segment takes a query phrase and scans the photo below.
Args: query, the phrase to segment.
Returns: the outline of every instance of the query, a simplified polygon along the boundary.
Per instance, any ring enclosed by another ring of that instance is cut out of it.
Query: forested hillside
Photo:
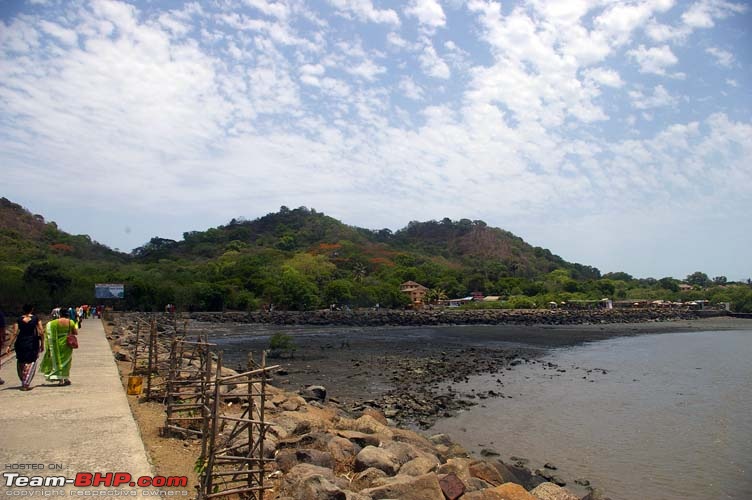
[[[335,305],[357,307],[404,307],[408,300],[399,291],[399,284],[412,279],[429,288],[429,299],[461,297],[475,291],[505,297],[504,307],[543,307],[550,301],[597,299],[604,297],[627,299],[727,298],[741,308],[752,308],[752,294],[748,285],[726,285],[725,279],[697,284],[695,291],[679,292],[677,279],[635,279],[624,273],[613,273],[603,276],[593,267],[567,262],[549,250],[529,245],[516,235],[475,220],[413,222],[397,232],[352,227],[309,208],[282,209],[255,220],[234,219],[224,226],[185,233],[180,241],[155,237],[129,254],[117,253],[83,235],[74,236],[59,230],[56,225],[3,198],[0,204],[0,308],[15,312],[23,302],[34,302],[44,309],[61,304],[92,303],[95,282],[125,282],[126,298],[119,307],[160,311],[169,302],[184,310],[249,310],[273,303],[277,309],[305,310]]]

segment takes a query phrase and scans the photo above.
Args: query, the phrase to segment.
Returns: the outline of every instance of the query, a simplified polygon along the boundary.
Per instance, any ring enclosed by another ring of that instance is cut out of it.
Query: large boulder
[[[546,482],[539,485],[529,492],[539,500],[579,500],[579,498],[564,488],[550,482]]]
[[[367,434],[362,432],[349,430],[341,430],[337,431],[337,435],[355,443],[361,447],[370,446],[380,446],[381,441],[377,435],[371,434]]]
[[[383,444],[383,448],[393,454],[401,465],[406,463],[418,457],[422,453],[413,446],[407,443],[396,442],[394,441],[390,441]]]
[[[352,489],[358,491],[376,486],[377,481],[388,478],[387,474],[382,470],[374,468],[369,468],[354,475],[351,483]]]
[[[347,500],[347,493],[321,475],[312,475],[292,481],[287,489],[291,496],[297,500]]]
[[[361,414],[366,415],[373,417],[375,420],[384,425],[388,424],[387,420],[383,413],[379,410],[374,408],[366,408]]]
[[[520,485],[513,483],[505,483],[486,491],[490,491],[499,494],[501,500],[535,500],[537,499]]]
[[[356,457],[355,464],[355,471],[360,472],[372,467],[383,471],[390,476],[395,474],[399,470],[400,464],[397,459],[392,453],[385,449],[372,446],[367,446],[360,451]]]
[[[494,486],[498,486],[505,483],[505,482],[498,470],[492,465],[484,461],[478,461],[470,463],[469,472],[472,477],[478,478]]]
[[[297,500],[347,500],[347,494],[341,487],[336,484],[336,479],[332,470],[330,469],[308,464],[301,464],[294,467],[286,474],[283,486],[283,493]]]
[[[520,478],[516,475],[512,468],[503,462],[499,460],[492,463],[503,480],[502,479],[502,483],[511,482],[518,484],[524,485]]]
[[[399,475],[392,479],[389,484],[363,490],[359,493],[366,495],[375,500],[380,499],[423,500],[439,500],[444,498],[442,490],[439,484],[438,477],[434,474],[428,474],[416,477]]]
[[[301,463],[310,464],[330,469],[333,469],[334,465],[334,461],[331,453],[313,449],[299,449],[295,451],[295,456],[298,462]]]
[[[440,464],[438,458],[432,455],[424,453],[420,453],[422,454],[400,466],[400,474],[415,476],[420,476],[435,471]]]
[[[280,403],[276,403],[285,411],[296,411],[300,408],[306,404],[306,400],[299,396],[294,396],[287,399]]]
[[[440,465],[436,472],[440,475],[445,474],[454,474],[466,484],[471,479],[470,468],[470,464],[474,462],[474,460],[466,458],[454,458],[447,460],[445,464]]]
[[[522,486],[512,483],[505,483],[505,484],[491,488],[475,491],[465,494],[462,498],[462,500],[536,500],[536,498],[526,491]]]
[[[351,462],[361,449],[362,447],[345,438],[339,436],[335,436],[330,439],[326,445],[326,449],[332,456],[335,462],[346,463]]]
[[[322,402],[326,401],[327,395],[327,391],[324,386],[316,385],[309,385],[304,388],[301,392],[302,398],[307,401],[318,401]]]

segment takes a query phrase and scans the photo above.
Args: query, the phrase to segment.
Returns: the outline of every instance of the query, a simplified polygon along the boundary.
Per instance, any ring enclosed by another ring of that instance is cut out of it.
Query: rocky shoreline
[[[271,423],[264,444],[265,456],[271,460],[266,468],[268,484],[274,485],[265,498],[281,500],[364,500],[398,498],[405,500],[441,500],[448,499],[593,500],[605,498],[582,479],[574,490],[562,488],[567,484],[556,475],[556,466],[549,464],[539,470],[528,470],[525,459],[513,458],[509,463],[499,460],[496,450],[484,450],[481,457],[473,457],[461,446],[444,434],[425,436],[416,431],[396,427],[374,403],[364,402],[359,409],[345,408],[321,386],[309,386],[293,393],[269,385],[265,409],[267,421]],[[128,353],[136,344],[134,321],[126,316],[117,319],[109,336],[119,360],[128,361]],[[412,367],[425,375],[424,383],[435,379],[444,368]],[[512,366],[518,358],[501,357],[498,362]],[[163,354],[170,337],[166,335],[159,343]],[[162,321],[157,328],[164,333],[169,330],[168,324]]]
[[[672,315],[640,315],[645,321],[634,324],[635,315],[587,313],[586,317],[594,322],[588,326],[553,326],[543,325],[394,328],[267,328],[244,330],[237,314],[197,314],[194,319],[208,322],[194,324],[200,332],[212,332],[212,323],[221,331],[234,332],[230,338],[251,342],[225,346],[224,353],[257,351],[267,345],[270,332],[279,331],[298,333],[301,347],[294,360],[282,360],[283,369],[273,375],[271,383],[276,387],[268,403],[267,414],[274,424],[268,449],[275,466],[269,473],[275,484],[273,499],[341,498],[346,499],[391,498],[422,499],[464,498],[473,499],[521,498],[529,500],[603,498],[584,478],[569,478],[552,464],[531,470],[524,458],[511,457],[508,461],[497,460],[504,450],[491,445],[474,457],[446,435],[424,436],[415,427],[429,428],[435,421],[486,399],[504,397],[504,374],[519,364],[542,363],[537,359],[548,347],[626,335],[705,329],[711,320],[714,328],[734,328],[733,319],[669,321]],[[462,393],[458,388],[472,376],[491,373],[497,378],[498,388],[480,393]],[[124,317],[117,323],[115,343],[126,349],[133,344],[132,318]],[[374,395],[367,389],[379,376],[388,381],[391,388]],[[272,317],[298,321],[297,313],[274,313]],[[161,331],[169,330],[170,318],[158,314]],[[543,311],[513,317],[544,317]],[[556,372],[560,367],[543,364],[542,369]],[[572,315],[545,318],[559,321]],[[340,397],[349,390],[355,397]],[[634,323],[628,326],[618,322],[630,320]],[[516,348],[507,342],[524,344]],[[505,345],[493,347],[498,340]]]
[[[280,325],[321,325],[372,326],[488,325],[573,325],[634,323],[654,321],[669,321],[695,319],[701,316],[698,311],[685,309],[663,308],[624,308],[626,309],[546,310],[537,309],[529,310],[491,309],[473,310],[451,309],[397,310],[368,310],[335,311],[325,310],[309,311],[195,312],[190,314],[190,320],[214,323],[230,322],[235,323],[254,323]],[[720,310],[717,315],[725,315]]]

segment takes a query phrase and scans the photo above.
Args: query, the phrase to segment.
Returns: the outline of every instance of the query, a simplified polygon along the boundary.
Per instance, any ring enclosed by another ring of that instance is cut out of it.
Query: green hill
[[[94,282],[125,282],[126,298],[119,306],[133,309],[160,310],[169,302],[189,310],[255,309],[269,303],[280,309],[302,310],[337,305],[403,307],[408,301],[398,290],[401,282],[414,280],[429,288],[432,297],[461,297],[475,291],[509,298],[507,306],[539,306],[551,301],[614,297],[667,298],[666,293],[678,294],[675,279],[635,280],[624,273],[614,273],[602,279],[597,268],[569,262],[545,249],[529,245],[520,238],[502,229],[489,227],[483,221],[451,220],[412,222],[397,232],[352,227],[314,210],[303,207],[271,213],[254,220],[232,219],[228,224],[203,231],[186,232],[180,241],[155,237],[129,255],[113,251],[83,235],[74,236],[59,230],[56,225],[3,198],[0,202],[0,307],[13,312],[23,302],[35,302],[43,309],[54,305],[92,302]]]

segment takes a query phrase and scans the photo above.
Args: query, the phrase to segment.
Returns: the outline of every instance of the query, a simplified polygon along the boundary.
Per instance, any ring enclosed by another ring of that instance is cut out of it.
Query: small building
[[[400,292],[404,293],[409,295],[411,303],[415,305],[418,304],[418,305],[423,303],[423,300],[428,291],[428,288],[416,282],[412,281],[406,281],[400,285]]]
[[[477,301],[482,301],[484,297],[484,295],[482,292],[478,291],[471,292],[472,300]]]
[[[486,296],[481,300],[484,302],[494,302],[499,301],[501,300],[501,296]]]
[[[473,298],[472,296],[468,296],[468,297],[459,298],[455,299],[450,299],[449,302],[449,307],[458,307],[465,304],[472,302]]]
[[[678,286],[680,291],[684,292],[685,291],[691,291],[695,288],[692,285],[684,283],[680,283]]]

